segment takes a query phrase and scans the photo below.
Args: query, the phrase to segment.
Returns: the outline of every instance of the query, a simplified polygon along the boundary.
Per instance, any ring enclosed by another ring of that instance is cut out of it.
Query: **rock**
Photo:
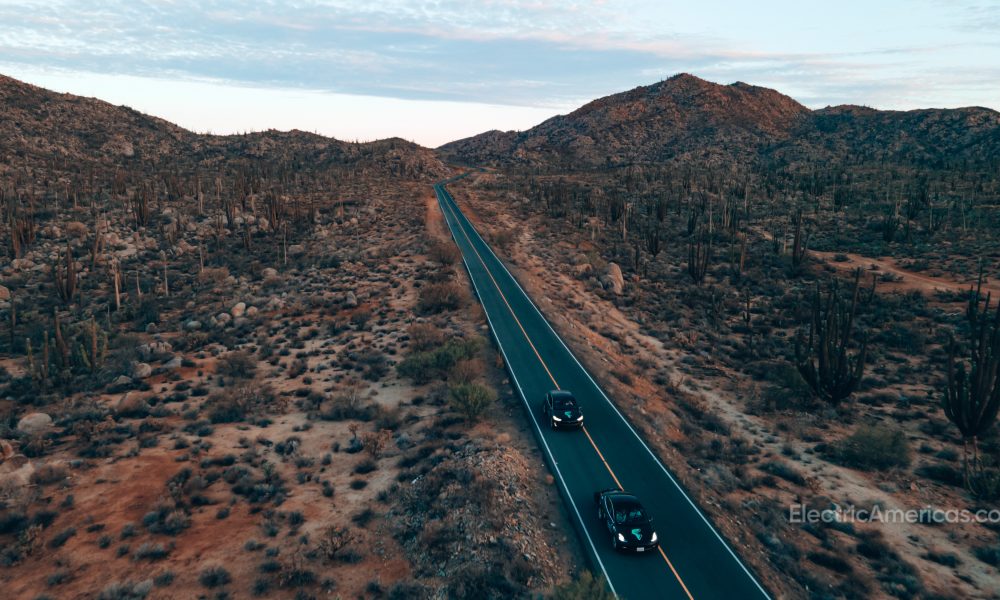
[[[176,355],[163,363],[163,367],[167,369],[176,369],[182,367],[182,358]]]
[[[275,268],[268,267],[261,270],[261,275],[262,279],[269,279],[274,278],[278,276],[278,272]]]
[[[152,374],[152,367],[148,363],[142,362],[137,362],[132,365],[131,372],[131,377],[134,379],[144,379]]]
[[[215,320],[217,325],[223,327],[229,323],[232,319],[229,313],[223,312],[216,315]]]
[[[246,309],[245,316],[248,317],[252,317],[256,316],[259,312],[259,309],[255,306],[251,306]]]
[[[358,301],[357,297],[353,291],[348,291],[345,296],[344,303],[346,307],[352,308],[358,306]]]
[[[6,301],[10,300],[10,292],[8,288],[4,286],[0,285],[0,301]]]
[[[115,412],[119,415],[123,416],[138,417],[146,416],[149,411],[149,407],[145,399],[132,392],[128,392],[120,399],[116,406]]]
[[[112,387],[126,387],[132,385],[133,381],[129,376],[125,375],[121,375],[112,381]]]
[[[47,413],[36,412],[27,414],[18,421],[17,426],[18,430],[29,435],[35,435],[42,434],[49,430],[52,426],[52,419]]]
[[[264,217],[260,217],[257,224],[259,229],[262,230],[267,230],[269,226],[269,221],[268,219]]]
[[[191,331],[196,331],[202,329],[202,322],[195,320],[189,320],[185,325],[185,329]]]
[[[230,315],[234,318],[236,318],[244,316],[247,308],[246,303],[240,302],[235,305],[231,308]]]
[[[287,251],[289,256],[296,256],[301,255],[305,253],[305,247],[300,244],[293,244],[288,247]]]
[[[582,278],[588,275],[592,272],[592,265],[589,263],[582,263],[574,266],[573,269],[574,274],[579,278]]]
[[[146,333],[155,334],[159,332],[159,329],[156,323],[151,322],[146,325],[145,330]]]
[[[13,457],[15,453],[13,446],[6,440],[0,440],[0,463],[2,463]]]
[[[605,275],[605,280],[614,294],[618,295],[622,295],[624,291],[624,279],[621,269],[617,263],[612,262],[608,263]]]

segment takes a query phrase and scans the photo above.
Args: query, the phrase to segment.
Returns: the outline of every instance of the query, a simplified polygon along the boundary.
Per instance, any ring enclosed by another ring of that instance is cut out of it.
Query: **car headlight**
[[[553,415],[552,418],[553,420],[557,422],[561,422],[563,419],[557,416]]]
[[[574,420],[578,421],[582,421],[583,420],[583,416],[581,415]]]
[[[656,542],[658,541],[658,537],[656,533],[657,532],[653,532],[651,538],[651,542]]]
[[[626,541],[624,535],[620,533],[618,533],[617,536],[619,542],[624,542]]]

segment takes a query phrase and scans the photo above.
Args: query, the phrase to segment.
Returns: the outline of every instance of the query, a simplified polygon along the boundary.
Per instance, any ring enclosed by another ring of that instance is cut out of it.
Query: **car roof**
[[[603,495],[617,502],[628,503],[634,503],[641,506],[641,504],[637,498],[633,495],[620,490],[612,490],[603,493]]]
[[[566,390],[554,390],[549,394],[554,398],[574,398],[573,394]]]

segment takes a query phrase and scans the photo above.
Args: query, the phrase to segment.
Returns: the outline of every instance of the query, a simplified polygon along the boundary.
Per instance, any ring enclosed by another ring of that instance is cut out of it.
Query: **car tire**
[[[611,539],[612,549],[614,550],[618,550],[619,548],[619,544],[618,544],[616,535],[613,531],[611,534]]]

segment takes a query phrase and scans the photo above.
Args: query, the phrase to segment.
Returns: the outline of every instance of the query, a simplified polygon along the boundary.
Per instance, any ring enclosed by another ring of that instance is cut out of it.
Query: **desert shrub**
[[[995,567],[1000,567],[1000,545],[995,546],[976,547],[973,551],[974,555],[981,561]]]
[[[408,332],[411,348],[415,351],[425,351],[439,346],[444,343],[445,337],[442,331],[437,327],[429,323],[415,323],[409,327]]]
[[[474,421],[481,415],[486,408],[496,400],[496,392],[491,388],[483,385],[472,383],[452,385],[449,389],[449,400],[451,407],[462,415],[468,421]]]
[[[257,359],[250,353],[243,351],[236,351],[228,354],[218,361],[216,372],[224,376],[236,379],[252,379],[256,373],[257,365]]]
[[[879,470],[909,465],[910,459],[910,450],[909,443],[902,431],[876,425],[861,425],[850,436],[831,446],[830,452],[831,458],[847,466],[867,470],[874,469]]]
[[[167,535],[177,535],[190,526],[190,520],[183,511],[173,508],[166,504],[159,504],[151,511],[145,514],[142,521],[147,530],[152,533],[159,533]]]
[[[248,414],[257,412],[274,403],[275,398],[273,390],[267,385],[259,385],[247,383],[232,387],[226,388],[210,395],[206,402],[209,407],[208,414],[210,422],[216,424],[242,421]]]
[[[45,485],[66,479],[67,472],[65,467],[61,465],[55,465],[47,463],[37,468],[31,475],[31,483],[38,485]]]
[[[175,578],[175,575],[172,571],[168,570],[159,574],[154,577],[153,582],[157,587],[167,587],[171,585]]]
[[[813,552],[808,554],[809,560],[818,565],[822,566],[839,573],[850,573],[852,569],[851,565],[841,557],[825,552]]]
[[[583,571],[576,579],[555,589],[552,594],[551,600],[614,600],[615,596],[610,591],[604,581],[603,577],[595,578],[591,572],[587,571]]]
[[[760,469],[765,472],[782,478],[790,482],[801,486],[806,484],[804,476],[786,463],[778,461],[771,461],[761,465]]]
[[[448,379],[451,384],[465,384],[474,382],[481,377],[485,371],[485,363],[479,358],[466,359],[458,360],[452,369],[448,372]]]
[[[156,297],[146,296],[139,304],[134,313],[134,320],[138,326],[143,327],[151,323],[158,323],[160,319],[160,302]]]
[[[358,360],[364,371],[363,378],[370,381],[378,381],[384,377],[388,373],[389,367],[388,360],[382,352],[374,350],[368,350],[361,354]]]
[[[473,338],[469,339],[456,339],[450,340],[442,346],[432,351],[428,351],[411,353],[408,357],[398,364],[396,368],[400,376],[409,378],[418,384],[424,384],[436,379],[443,379],[452,368],[461,360],[473,358],[480,351],[482,342],[481,338]]]
[[[72,537],[76,535],[76,530],[74,527],[70,527],[55,535],[49,542],[49,548],[58,548],[62,546]]]
[[[428,247],[428,256],[434,261],[446,266],[454,265],[461,257],[461,252],[457,246],[449,241],[435,240],[430,243]]]
[[[152,589],[153,583],[148,579],[138,583],[126,582],[114,582],[105,587],[97,597],[97,600],[141,600],[145,598]]]
[[[204,569],[199,576],[199,581],[204,587],[213,588],[226,585],[231,582],[231,577],[229,573],[224,567],[219,566],[215,566]]]
[[[199,283],[216,285],[224,283],[230,274],[228,267],[224,266],[219,267],[206,267],[201,270],[198,275],[198,279]]]
[[[430,283],[420,288],[420,294],[416,309],[423,314],[434,314],[449,310],[456,310],[466,305],[469,300],[468,291],[454,280],[436,283]]]
[[[153,561],[162,559],[169,555],[169,551],[162,543],[152,543],[148,542],[142,544],[134,551],[132,556],[134,560],[148,560]]]
[[[333,398],[323,406],[319,416],[324,420],[333,421],[340,421],[350,419],[355,419],[365,421],[372,421],[380,412],[379,406],[373,403],[365,403],[361,397],[356,394],[344,394]]]

